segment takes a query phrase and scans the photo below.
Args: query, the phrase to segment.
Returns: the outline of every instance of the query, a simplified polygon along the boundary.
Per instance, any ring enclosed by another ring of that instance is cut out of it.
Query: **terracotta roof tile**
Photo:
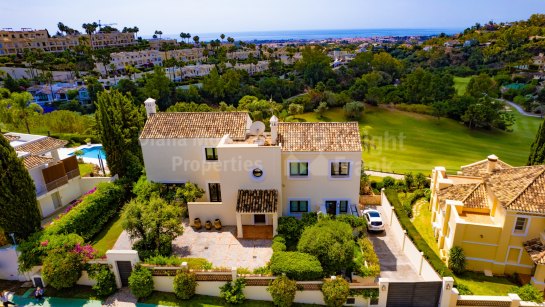
[[[449,186],[445,188],[440,190],[438,194],[440,203],[443,204],[447,201],[446,200],[462,201],[470,196],[473,191],[478,187],[479,183],[473,183],[469,184],[460,184]]]
[[[245,213],[256,213],[275,212],[277,211],[278,195],[278,190],[238,190],[237,207],[235,211]]]
[[[529,166],[506,169],[497,171],[490,175],[485,177],[485,181],[503,206],[507,209],[532,213],[545,213],[545,165],[539,165],[535,166]]]
[[[474,189],[466,198],[462,200],[464,204],[465,207],[474,208],[488,208],[486,189],[485,185],[482,183],[478,184],[477,185]]]
[[[54,160],[53,159],[45,157],[37,156],[30,155],[23,158],[23,163],[26,169],[29,170],[36,167],[50,162]]]
[[[545,247],[541,242],[540,238],[535,238],[528,241],[524,242],[523,241],[523,246],[534,262],[536,264],[545,264]]]
[[[280,122],[278,125],[278,142],[282,144],[282,151],[317,152],[356,152],[362,150],[358,124],[355,122],[335,122],[291,123]]]
[[[64,140],[61,140],[49,137],[45,137],[35,141],[31,141],[18,146],[14,147],[16,151],[27,152],[33,155],[40,155],[48,152],[52,150],[64,147],[68,142]]]
[[[233,139],[244,139],[246,136],[246,131],[248,116],[247,112],[163,112],[155,114],[148,118],[140,137],[142,139],[166,139],[189,138],[220,138],[227,134]]]
[[[464,166],[462,166],[461,169],[463,175],[466,176],[481,177],[486,175],[488,166],[488,159],[486,159]],[[495,170],[500,170],[512,168],[510,165],[498,159]]]
[[[8,141],[9,142],[15,141],[21,138],[18,136],[6,134],[3,134],[3,135]]]

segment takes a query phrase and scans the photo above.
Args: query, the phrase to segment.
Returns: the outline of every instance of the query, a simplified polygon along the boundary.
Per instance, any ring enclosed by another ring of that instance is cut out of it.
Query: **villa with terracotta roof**
[[[206,190],[202,199],[188,204],[190,222],[197,218],[204,222],[219,219],[223,225],[237,225],[237,237],[251,238],[253,230],[260,233],[268,233],[271,238],[276,232],[277,220],[279,216],[289,215],[299,217],[305,212],[326,212],[330,214],[352,214],[359,199],[359,185],[362,149],[358,124],[354,122],[334,123],[298,123],[280,122],[274,115],[270,120],[270,133],[262,122],[253,122],[247,112],[226,112],[186,113],[180,112],[156,113],[155,101],[149,98],[145,103],[148,118],[140,136],[147,178],[154,182],[180,184],[191,182]]]
[[[432,193],[430,203],[432,214],[431,220],[442,259],[447,261],[449,249],[457,245],[464,250],[468,269],[498,275],[511,274],[532,275],[531,282],[543,291],[545,287],[545,165],[514,167],[491,155],[487,159],[465,166],[455,175],[448,175],[444,167],[437,167],[433,170],[431,185]]]
[[[59,149],[66,145],[67,141],[57,139],[45,136],[9,132],[4,134],[0,137],[5,137],[14,149],[32,178],[36,189],[37,199],[42,217],[45,218],[52,216],[61,211],[71,202],[77,199],[87,192],[95,187],[98,183],[111,180],[111,177],[81,177],[76,156],[74,155],[61,159]]]

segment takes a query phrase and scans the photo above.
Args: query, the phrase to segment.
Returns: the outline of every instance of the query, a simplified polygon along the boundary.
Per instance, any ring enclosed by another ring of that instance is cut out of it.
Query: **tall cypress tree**
[[[96,105],[97,109],[95,114],[97,123],[97,129],[105,152],[108,166],[112,174],[117,174],[121,177],[127,177],[132,180],[137,180],[141,173],[142,167],[142,155],[138,138],[144,123],[142,108],[135,107],[131,99],[116,90],[112,90],[111,92],[99,92]]]
[[[529,158],[528,159],[528,165],[536,165],[545,163],[545,120],[541,125],[534,141],[532,144]]]
[[[36,197],[36,192],[34,183],[23,163],[5,137],[0,136],[0,228],[7,233],[15,233],[18,238],[25,238],[34,232],[40,229],[41,223],[41,218]]]

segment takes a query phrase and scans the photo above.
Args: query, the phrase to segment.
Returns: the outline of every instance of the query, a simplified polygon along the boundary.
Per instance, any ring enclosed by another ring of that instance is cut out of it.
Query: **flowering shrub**
[[[97,251],[91,246],[93,245],[87,244],[83,245],[79,243],[76,243],[76,244],[72,250],[72,252],[80,255],[84,261],[86,261],[97,258],[96,257]]]
[[[78,253],[68,252],[55,252],[48,255],[44,260],[42,270],[42,274],[44,279],[47,284],[57,289],[68,288],[73,286],[81,276],[83,268],[83,263],[81,257]]]

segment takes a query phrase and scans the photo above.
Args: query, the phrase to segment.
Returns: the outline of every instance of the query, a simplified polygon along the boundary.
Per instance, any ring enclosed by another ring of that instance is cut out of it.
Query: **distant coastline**
[[[464,31],[460,28],[421,28],[417,29],[385,28],[379,28],[375,29],[355,29],[303,30],[266,31],[230,32],[224,32],[225,35],[235,38],[235,40],[250,41],[306,41],[330,39],[344,39],[383,37],[399,37],[422,36],[433,36],[442,33],[450,35]],[[198,35],[201,41],[207,41],[219,39],[221,32],[215,33],[190,33],[193,35]],[[162,38],[180,39],[179,34],[164,34]],[[143,38],[150,38],[152,37],[144,34]]]

